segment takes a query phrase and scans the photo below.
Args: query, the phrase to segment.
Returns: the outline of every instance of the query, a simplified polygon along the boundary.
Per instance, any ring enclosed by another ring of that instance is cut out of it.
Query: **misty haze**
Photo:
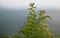
[[[23,26],[25,21],[26,21],[26,17],[28,16],[28,12],[30,11],[22,9],[18,10],[12,10],[4,9],[0,9],[0,33],[7,33],[11,34],[15,33],[18,29],[20,29],[21,26]],[[48,23],[50,27],[51,28],[52,28],[55,34],[59,35],[60,33],[59,34],[60,30],[59,31],[60,27],[59,29],[60,26],[60,20],[59,22],[60,17],[59,19],[60,14],[59,16],[60,12],[59,10],[48,10],[47,8],[46,13],[47,13],[53,18],[49,20],[48,19]],[[38,9],[37,11],[39,11]],[[38,14],[38,13],[37,12],[37,14]]]
[[[28,11],[29,6],[28,8],[29,3],[34,2],[35,4],[36,7],[37,5],[37,9],[35,9],[37,14],[38,14],[38,11],[44,9],[46,12],[46,14],[50,15],[52,19],[47,20],[47,22],[49,26],[50,29],[52,29],[53,34],[59,36],[60,36],[60,7],[59,0],[52,0],[54,1],[51,0],[47,1],[49,0],[44,1],[46,0],[42,1],[44,0],[39,0],[33,1],[35,0],[28,0],[30,1],[26,0],[28,1],[23,0],[19,1],[21,0],[12,0],[14,1],[10,0],[0,0],[1,4],[0,5],[0,34],[6,34],[4,33],[12,35],[13,34],[15,34],[19,29],[20,31],[20,29],[24,24],[26,22],[26,18],[29,14],[29,9]],[[42,2],[39,2],[40,1]]]

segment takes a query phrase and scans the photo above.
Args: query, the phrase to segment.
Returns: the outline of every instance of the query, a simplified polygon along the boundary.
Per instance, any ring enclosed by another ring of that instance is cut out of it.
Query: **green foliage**
[[[46,20],[48,20],[46,19],[51,17],[47,15],[45,15],[46,11],[42,10],[40,10],[38,15],[39,15],[38,19],[36,13],[34,9],[36,8],[34,5],[34,3],[30,3],[29,7],[30,6],[31,7],[27,9],[30,10],[29,15],[27,18],[27,21],[26,21],[24,26],[18,31],[20,32],[17,32],[14,36],[13,34],[12,38],[53,38],[53,36],[51,30],[49,28]]]
[[[42,10],[38,11],[40,12],[39,15],[38,24],[39,28],[37,28],[41,30],[39,30],[40,32],[40,36],[41,34],[40,38],[53,38],[53,36],[51,30],[49,28],[46,20],[48,19],[46,18],[52,18],[44,13],[46,13],[46,11]]]
[[[8,38],[11,37],[7,34],[0,34],[0,38]]]

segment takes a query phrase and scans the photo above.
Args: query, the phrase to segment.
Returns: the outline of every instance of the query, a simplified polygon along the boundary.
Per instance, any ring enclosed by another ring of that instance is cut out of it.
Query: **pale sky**
[[[1,2],[0,6],[4,8],[14,9],[15,8],[27,8],[30,2],[34,2],[37,7],[40,8],[49,8],[60,9],[60,0],[0,0],[0,4]]]

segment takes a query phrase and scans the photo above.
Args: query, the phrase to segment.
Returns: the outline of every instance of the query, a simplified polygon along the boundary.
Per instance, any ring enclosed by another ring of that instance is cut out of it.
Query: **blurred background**
[[[60,35],[60,0],[0,0],[0,34],[13,34],[21,28],[24,24],[26,20],[26,16],[27,17],[29,12],[28,9],[29,6],[28,6],[32,1],[33,3],[34,1],[36,8],[37,6],[36,11],[38,15],[38,11],[44,9],[48,15],[49,15],[53,18],[47,21],[47,23],[48,23],[50,28],[53,29],[53,34],[58,35]]]

